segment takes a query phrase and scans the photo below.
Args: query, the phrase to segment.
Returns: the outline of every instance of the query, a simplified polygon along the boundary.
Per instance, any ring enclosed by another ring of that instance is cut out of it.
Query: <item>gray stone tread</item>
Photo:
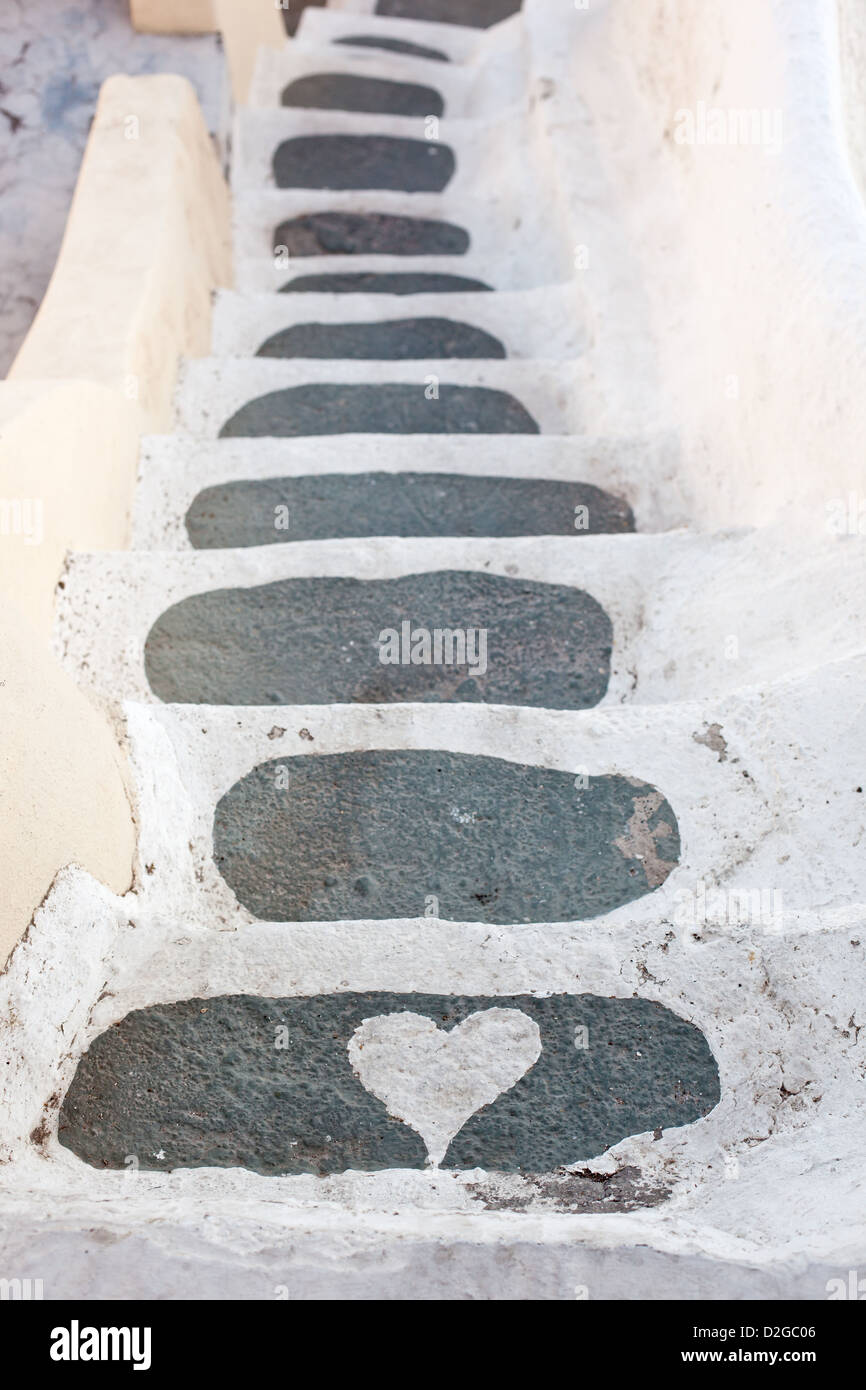
[[[588,920],[655,891],[676,865],[680,847],[675,815],[661,794],[650,785],[617,775],[585,777],[485,756],[438,751],[381,749],[345,754],[301,755],[260,765],[234,785],[218,803],[214,820],[214,853],[217,867],[243,906],[259,919],[271,921],[380,920],[423,916],[432,899],[442,920],[508,924]]]
[[[541,535],[584,535],[634,531],[634,518],[627,502],[591,485],[543,479],[414,472],[375,472],[367,473],[338,473],[229,482],[209,487],[198,494],[186,514],[186,530],[194,548],[233,548],[309,540],[385,536],[491,537]]]
[[[165,702],[234,705],[425,702],[474,702],[577,709],[593,707],[604,695],[609,677],[613,628],[603,609],[588,593],[571,586],[539,583],[484,573],[445,570],[385,580],[324,577],[284,579],[269,584],[197,594],[176,603],[156,620],[145,643],[145,666],[152,691]],[[435,637],[436,632],[464,633],[464,641]],[[383,633],[397,632],[399,644],[382,637]]]
[[[426,1147],[414,1129],[394,1118],[353,1072],[347,1050],[352,1034],[368,1019],[405,1011],[426,1016],[447,1032],[471,1015],[491,1009],[516,1009],[536,1022],[541,1034],[542,1056],[516,1084],[470,1118],[454,1138],[444,1158],[445,1168],[541,1173],[596,1155],[631,1134],[688,1124],[708,1113],[719,1100],[718,1070],[700,1030],[659,1004],[640,999],[611,999],[588,995],[452,996],[379,992],[276,998],[241,995],[179,1001],[133,1012],[96,1038],[79,1064],[60,1113],[59,1141],[93,1167],[122,1169],[134,1153],[142,1169],[170,1170],[185,1167],[244,1167],[263,1174],[314,1174],[424,1167]],[[275,1045],[281,1028],[289,1039],[286,1048]],[[583,1029],[589,1046],[575,1046]]]

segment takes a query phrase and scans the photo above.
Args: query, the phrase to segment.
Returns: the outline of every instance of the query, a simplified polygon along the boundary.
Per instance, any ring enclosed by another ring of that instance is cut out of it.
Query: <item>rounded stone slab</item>
[[[237,548],[305,540],[383,536],[496,537],[534,535],[580,535],[634,532],[634,517],[627,502],[593,486],[545,480],[424,473],[361,473],[314,475],[225,483],[202,490],[193,501],[186,515],[186,529],[193,548]],[[277,529],[275,521],[288,510],[286,529]],[[587,525],[576,528],[576,518],[585,514]]]
[[[280,96],[283,107],[322,109],[413,117],[443,116],[445,108],[441,95],[432,88],[423,85],[349,74],[323,73],[305,75],[288,84]]]
[[[406,56],[445,62],[450,62],[448,55],[437,49],[403,40],[367,35],[341,37],[333,41],[337,44],[380,49]]]
[[[314,323],[295,324],[272,335],[257,349],[256,357],[371,360],[480,359],[504,359],[507,355],[504,345],[493,335],[472,325],[443,318],[419,317],[366,323]]]
[[[521,580],[479,572],[439,571],[383,580],[326,577],[286,579],[255,587],[215,590],[186,598],[159,615],[145,643],[145,668],[154,695],[168,703],[236,705],[426,702],[470,702],[574,709],[591,708],[606,694],[613,634],[610,620],[596,600],[579,588]]]
[[[375,13],[380,16],[447,23],[479,28],[491,27],[521,10],[523,0],[378,0]]]
[[[363,214],[324,212],[299,216],[283,222],[275,231],[274,247],[285,247],[291,257],[310,257],[324,255],[460,255],[468,252],[470,236],[462,227],[442,221],[390,214]]]
[[[157,1005],[131,1013],[96,1038],[80,1061],[59,1114],[59,1142],[96,1169],[122,1169],[134,1154],[142,1170],[239,1166],[265,1175],[326,1174],[425,1167],[428,1153],[418,1131],[394,1116],[365,1085],[350,1063],[350,1040],[365,1023],[408,1014],[424,1016],[447,1035],[471,1018],[512,1009],[533,1022],[540,1034],[541,1055],[516,1083],[478,1111],[458,1131],[444,1157],[444,1168],[543,1173],[595,1157],[628,1136],[690,1124],[709,1113],[720,1099],[718,1068],[700,1029],[659,1004],[637,998],[615,999],[586,995],[453,996],[372,992],[281,998],[235,995]]]
[[[214,854],[217,867],[240,903],[259,919],[271,921],[328,921],[415,918],[429,912],[441,920],[507,925],[592,919],[648,894],[661,884],[676,865],[681,847],[675,815],[659,791],[644,783],[620,776],[585,777],[485,756],[426,750],[370,750],[343,754],[303,755],[260,765],[235,784],[217,804],[214,821]]]
[[[272,165],[276,186],[281,189],[384,190],[411,192],[441,192],[451,180],[456,166],[454,153],[449,146],[431,141],[391,136],[330,134],[299,136],[283,141],[274,153]]]
[[[438,398],[428,399],[423,386],[404,383],[362,384],[312,383],[269,392],[245,404],[222,426],[219,437],[294,437],[359,433],[436,434],[459,433],[492,434],[537,434],[541,431],[532,416],[509,392],[483,387],[440,386]]]
[[[591,485],[540,479],[403,472],[314,475],[231,482],[210,487],[196,495],[185,517],[187,533],[194,549],[235,548],[297,541],[382,536],[407,537],[502,537],[536,535],[585,535],[634,531],[634,517],[627,502]],[[286,529],[277,529],[276,520],[286,517]]]
[[[374,293],[404,295],[416,294],[491,291],[491,286],[476,279],[455,275],[431,272],[353,272],[298,276],[281,287],[280,293],[312,292],[317,293]]]

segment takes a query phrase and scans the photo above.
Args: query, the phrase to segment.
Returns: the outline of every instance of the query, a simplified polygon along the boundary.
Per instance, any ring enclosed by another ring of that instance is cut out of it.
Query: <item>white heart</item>
[[[430,1164],[439,1165],[453,1137],[474,1113],[516,1084],[541,1055],[541,1037],[537,1023],[519,1009],[494,1008],[473,1014],[449,1031],[440,1030],[433,1019],[409,1011],[365,1019],[347,1043],[351,1065],[364,1087],[384,1103],[390,1114],[418,1132],[427,1146]]]

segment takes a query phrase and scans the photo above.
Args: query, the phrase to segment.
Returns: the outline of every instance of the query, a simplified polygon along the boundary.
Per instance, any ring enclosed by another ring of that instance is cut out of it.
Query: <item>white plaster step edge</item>
[[[835,1278],[848,1287],[848,1271],[864,1265],[863,1244],[833,1223],[838,1245],[821,1259],[803,1252],[799,1240],[758,1249],[734,1232],[728,1236],[724,1254],[714,1253],[723,1241],[711,1227],[686,1221],[652,1220],[652,1214],[575,1216],[555,1212],[480,1212],[481,1203],[467,1187],[468,1212],[461,1210],[458,1195],[465,1179],[417,1174],[417,1189],[402,1173],[354,1175],[344,1189],[337,1179],[318,1179],[321,1208],[308,1212],[287,1199],[293,1179],[263,1178],[242,1171],[195,1170],[163,1176],[141,1172],[133,1185],[122,1174],[85,1171],[78,1178],[73,1200],[65,1198],[70,1178],[64,1169],[61,1182],[18,1201],[0,1202],[4,1218],[0,1249],[4,1266],[40,1279],[55,1299],[76,1301],[84,1284],[91,1299],[114,1299],[121,1287],[125,1298],[226,1300],[419,1301],[441,1300],[534,1301],[542,1295],[552,1300],[732,1299],[824,1301]],[[840,1192],[849,1211],[850,1153],[846,1152],[841,1184],[816,1199],[824,1210]],[[783,1190],[764,1173],[761,1192],[764,1208],[779,1208]],[[814,1185],[797,1187],[796,1211],[815,1206]],[[374,1187],[393,1194],[393,1200],[380,1199],[379,1214],[367,1209],[366,1193]],[[423,1212],[437,1190],[445,1194],[447,1210],[440,1215]],[[100,1241],[94,1239],[93,1193],[99,1193]],[[415,1191],[409,1212],[402,1191]],[[45,1216],[62,1201],[63,1216]],[[789,1164],[798,1167],[796,1147]]]
[[[144,644],[153,623],[168,607],[192,595],[232,587],[249,587],[297,577],[345,576],[368,581],[450,569],[583,588],[602,606],[613,625],[610,685],[601,707],[668,704],[772,682],[812,670],[861,650],[857,615],[863,597],[865,547],[828,542],[811,548],[779,534],[771,543],[763,532],[713,537],[679,532],[659,535],[635,534],[484,539],[386,538],[313,541],[230,550],[77,554],[70,557],[58,600],[56,629],[59,654],[75,680],[111,698],[153,699],[144,673]],[[454,705],[433,705],[439,719],[453,719]],[[835,602],[833,621],[827,619],[829,593]]]
[[[585,350],[590,340],[587,309],[576,281],[568,285],[497,293],[440,293],[402,296],[375,294],[242,294],[223,290],[216,295],[212,331],[212,356],[253,356],[270,335],[296,324],[361,324],[390,322],[419,317],[443,318],[488,332],[503,344],[508,358],[574,358]]]
[[[588,438],[524,436],[517,449],[495,436],[437,436],[350,435],[295,439],[224,439],[201,443],[180,435],[153,435],[143,440],[133,515],[133,548],[139,550],[191,550],[184,520],[189,505],[202,489],[227,482],[338,473],[383,472],[453,473],[466,476],[530,478],[592,484],[630,503],[640,532],[666,531],[687,524],[688,504],[679,489],[680,462],[678,442],[672,434]]]
[[[302,77],[335,74],[371,78],[427,87],[438,93],[444,103],[444,115],[448,118],[489,118],[504,110],[528,103],[530,91],[528,52],[514,44],[510,50],[499,50],[496,56],[466,65],[457,65],[405,56],[373,48],[300,42],[289,43],[283,49],[261,48],[247,103],[248,109],[279,108],[283,91],[292,82]]]
[[[243,405],[273,391],[306,384],[406,384],[415,386],[432,413],[440,407],[434,391],[442,386],[484,387],[509,393],[532,415],[542,433],[563,435],[661,428],[663,421],[643,418],[608,418],[615,413],[606,409],[593,376],[590,357],[565,362],[545,359],[513,360],[460,360],[370,361],[305,359],[297,362],[263,358],[211,358],[189,359],[181,368],[175,399],[175,429],[203,439],[218,437],[220,429]],[[498,439],[508,438],[516,449],[525,435],[496,435]]]
[[[394,18],[367,13],[349,12],[330,4],[324,8],[305,8],[295,37],[296,41],[330,45],[340,38],[363,34],[371,36],[401,39],[446,53],[453,65],[483,61],[495,51],[523,40],[523,21],[519,15],[487,30],[479,30],[466,26],[411,19]]]
[[[528,207],[520,191],[500,186],[490,189],[483,203],[475,196],[452,198],[447,190],[441,194],[412,194],[383,190],[300,190],[256,189],[237,194],[234,200],[234,240],[239,289],[247,288],[245,260],[274,259],[274,277],[261,282],[260,289],[277,290],[288,277],[287,273],[366,270],[436,271],[474,277],[497,288],[508,288],[510,284],[546,284],[569,280],[574,274],[574,249],[564,221],[559,222],[550,204],[543,219],[539,209]],[[274,258],[274,233],[283,221],[317,212],[380,213],[449,222],[465,229],[471,238],[468,252],[461,255],[390,256],[380,255],[287,257],[285,251]]]

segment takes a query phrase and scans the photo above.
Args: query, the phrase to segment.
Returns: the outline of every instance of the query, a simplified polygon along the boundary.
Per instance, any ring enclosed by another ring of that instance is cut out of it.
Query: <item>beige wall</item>
[[[170,429],[172,395],[180,357],[209,351],[211,292],[231,280],[229,196],[193,90],[183,77],[115,77],[102,87],[58,262],[41,308],[0,392],[0,591],[4,596],[0,627],[0,883],[0,966],[21,936],[61,867],[78,863],[118,893],[127,890],[132,880],[135,833],[118,733],[106,713],[91,706],[49,651],[55,589],[67,551],[126,546],[141,432]]]
[[[287,40],[281,11],[274,0],[130,0],[130,13],[133,24],[140,32],[171,33],[191,33],[217,31],[221,33],[228,64],[235,104],[241,105],[246,101],[259,46],[281,47]]]
[[[170,425],[172,393],[180,356],[207,353],[210,339],[210,294],[215,285],[228,284],[231,276],[229,196],[191,84],[180,76],[113,77],[104,83],[55,271],[34,323],[8,375],[11,380],[82,377],[105,384],[142,408],[146,428],[164,429]]]
[[[216,28],[213,0],[130,0],[130,14],[134,27],[141,32],[188,33],[213,32]]]

